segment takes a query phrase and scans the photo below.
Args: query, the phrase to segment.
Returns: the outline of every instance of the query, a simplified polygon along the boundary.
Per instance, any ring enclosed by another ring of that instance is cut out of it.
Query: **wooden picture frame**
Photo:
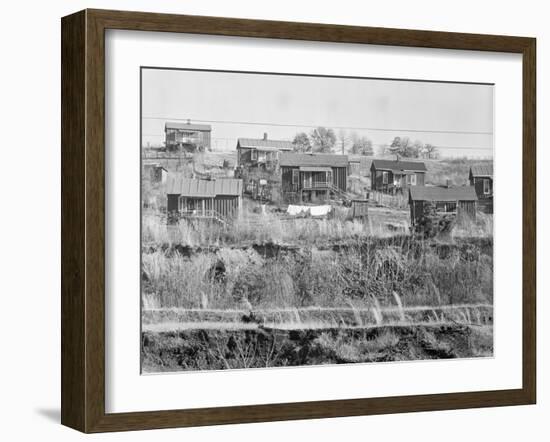
[[[62,341],[62,424],[86,432],[97,432],[334,417],[529,404],[534,404],[536,399],[536,72],[536,41],[532,38],[332,25],[98,10],[86,10],[62,18]],[[309,402],[110,414],[105,413],[105,90],[105,33],[107,29],[131,30],[366,44],[427,48],[504,52],[521,54],[523,58],[523,357],[523,385],[519,389]]]

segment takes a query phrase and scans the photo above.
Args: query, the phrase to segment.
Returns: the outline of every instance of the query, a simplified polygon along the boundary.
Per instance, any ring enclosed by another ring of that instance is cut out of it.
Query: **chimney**
[[[266,131],[265,133],[264,131],[263,138],[264,141],[268,139],[268,135]]]
[[[450,179],[447,179],[446,182],[446,188],[448,188],[452,187],[452,184]]]

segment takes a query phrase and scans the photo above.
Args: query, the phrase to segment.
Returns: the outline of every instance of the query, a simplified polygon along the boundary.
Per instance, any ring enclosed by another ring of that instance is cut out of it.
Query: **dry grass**
[[[176,225],[167,225],[165,214],[154,210],[144,210],[142,216],[142,244],[174,245],[175,244],[194,247],[217,247],[248,244],[252,243],[259,244],[265,243],[307,245],[313,245],[331,242],[354,240],[373,237],[385,238],[408,232],[408,222],[403,212],[396,213],[386,210],[375,210],[366,222],[348,219],[348,210],[335,210],[334,217],[325,219],[305,218],[289,219],[270,212],[260,214],[245,211],[229,225],[225,226],[213,221],[199,220],[192,222],[188,220],[180,220]]]
[[[417,305],[438,306],[471,303],[492,303],[492,279],[493,269],[492,246],[490,241],[433,244],[405,237],[385,240],[359,240],[336,250],[320,250],[314,247],[282,249],[273,257],[264,257],[252,248],[222,248],[185,257],[172,250],[143,254],[144,301],[148,306],[192,308],[241,308],[244,299],[256,309],[318,307],[372,308],[375,316],[378,309],[390,307],[400,310]],[[224,265],[223,275],[216,274],[213,269],[220,262]]]

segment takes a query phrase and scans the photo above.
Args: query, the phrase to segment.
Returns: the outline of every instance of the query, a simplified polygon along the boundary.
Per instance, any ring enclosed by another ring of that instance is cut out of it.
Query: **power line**
[[[491,147],[487,147],[465,146],[441,146],[436,144],[432,144],[438,149],[459,150],[484,150],[491,151],[494,149]],[[211,140],[215,140],[230,141],[235,143],[235,138],[212,137]],[[373,143],[372,146],[375,147],[389,147],[389,144],[377,143]],[[142,136],[159,137],[163,135],[153,134],[142,134]],[[284,140],[287,141],[292,141],[290,140]],[[433,143],[428,143],[431,144]]]
[[[370,127],[332,126],[330,127],[334,129],[357,130],[362,130],[386,132],[398,132],[421,133],[455,134],[476,135],[493,135],[493,131],[469,131],[447,130],[417,129],[404,129],[388,128]],[[233,121],[225,120],[204,120],[184,118],[170,118],[162,117],[142,116],[142,119],[155,120],[163,120],[190,121],[201,123],[233,124],[265,126],[282,127],[309,128],[316,128],[316,125],[275,123],[259,122]]]

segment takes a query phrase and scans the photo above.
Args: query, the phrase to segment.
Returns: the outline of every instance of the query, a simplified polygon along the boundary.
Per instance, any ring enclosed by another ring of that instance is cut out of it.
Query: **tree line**
[[[356,132],[348,132],[341,129],[337,134],[332,128],[321,127],[317,127],[308,134],[305,132],[300,132],[296,134],[293,140],[294,152],[334,153],[373,156],[375,152],[373,143],[368,137],[360,135]],[[407,137],[394,137],[391,143],[378,146],[376,154],[381,155],[386,155],[390,154],[406,158],[421,158],[434,159],[438,157],[437,147],[429,143],[424,143],[418,140],[414,142]]]

